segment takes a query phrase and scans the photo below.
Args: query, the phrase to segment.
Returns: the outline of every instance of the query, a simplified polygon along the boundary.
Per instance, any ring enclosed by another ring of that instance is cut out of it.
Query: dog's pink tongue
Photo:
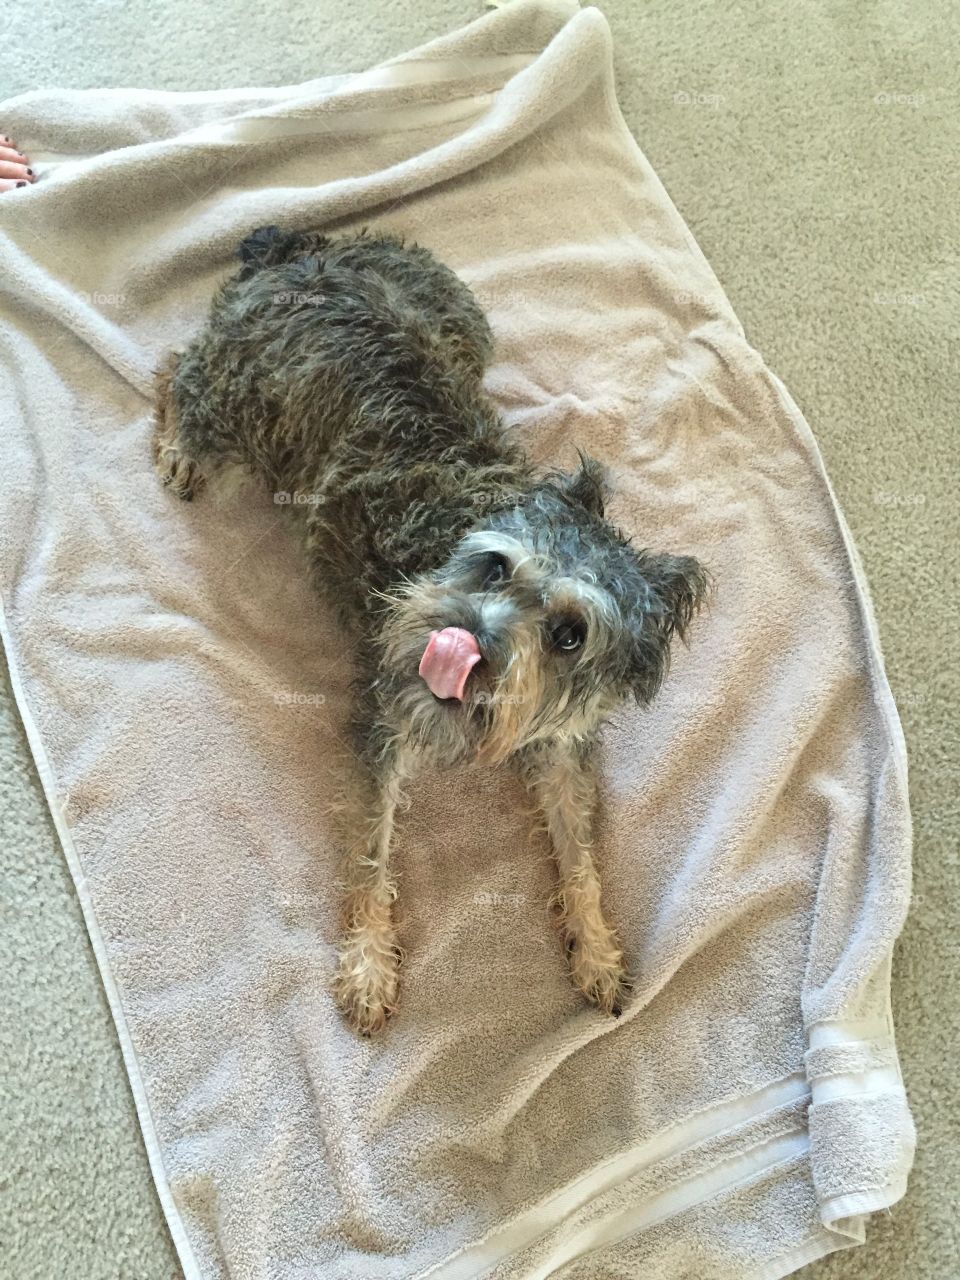
[[[476,639],[473,634],[463,628],[449,627],[431,633],[419,666],[419,673],[435,696],[442,699],[455,698],[462,700],[465,684],[471,670],[481,657]]]

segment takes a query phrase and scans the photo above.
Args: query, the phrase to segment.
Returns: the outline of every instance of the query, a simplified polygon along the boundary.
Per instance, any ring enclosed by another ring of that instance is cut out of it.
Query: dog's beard
[[[543,613],[538,592],[528,592],[536,603],[530,606],[507,591],[462,590],[458,581],[426,576],[405,583],[393,593],[381,595],[387,606],[379,633],[378,687],[381,705],[394,731],[442,765],[472,760],[481,764],[497,764],[526,747],[549,740],[586,740],[591,738],[627,693],[619,667],[602,661],[611,624],[596,602],[597,592],[590,588],[576,597],[576,605],[584,611],[592,606],[583,656],[567,658],[549,648],[549,617]],[[419,673],[433,634],[449,630],[470,631],[482,658],[464,674],[455,657],[438,688],[462,689],[462,698],[441,699],[430,690],[438,685],[428,672]]]
[[[417,670],[432,631],[468,621],[458,615],[455,598],[439,595],[432,584],[417,584],[392,598],[380,636],[383,656],[379,678],[388,713],[395,729],[403,731],[414,746],[444,763],[457,763],[471,759],[484,765],[498,764],[537,737],[546,686],[537,634],[520,626],[492,646],[495,651],[469,674],[462,700],[436,698]]]
[[[535,737],[539,710],[543,704],[544,688],[538,646],[530,633],[522,633],[514,639],[510,656],[502,672],[494,677],[491,689],[485,695],[482,689],[473,697],[482,698],[472,717],[480,722],[480,739],[476,751],[477,763],[493,765],[501,762]]]
[[[393,642],[386,667],[380,671],[381,686],[386,695],[386,709],[395,729],[402,730],[413,746],[446,765],[471,760],[487,766],[500,763],[537,736],[537,712],[540,705],[540,667],[535,659],[531,661],[517,647],[502,672],[496,675],[487,669],[471,674],[462,700],[437,698],[417,674],[418,663],[430,631],[421,627],[411,644]]]

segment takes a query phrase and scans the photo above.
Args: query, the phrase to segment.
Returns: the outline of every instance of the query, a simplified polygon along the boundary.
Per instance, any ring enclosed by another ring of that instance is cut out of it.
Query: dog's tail
[[[276,226],[265,226],[255,230],[242,241],[237,252],[242,264],[240,276],[242,280],[263,267],[276,266],[296,259],[324,247],[328,242],[327,237],[301,232],[285,232]]]

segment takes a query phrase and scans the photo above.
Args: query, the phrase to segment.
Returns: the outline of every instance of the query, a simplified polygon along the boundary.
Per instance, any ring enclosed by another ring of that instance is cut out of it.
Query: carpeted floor
[[[960,1271],[956,1205],[960,1192],[960,1102],[952,1055],[957,1051],[958,737],[958,432],[958,204],[954,168],[960,145],[955,56],[958,22],[936,0],[815,0],[726,5],[710,0],[607,0],[603,7],[615,35],[621,102],[628,121],[710,260],[755,344],[790,387],[814,428],[871,580],[888,667],[910,745],[916,837],[915,900],[895,965],[894,996],[903,1066],[921,1137],[908,1198],[872,1227],[866,1249],[833,1257],[804,1272],[835,1280],[944,1280]],[[0,1077],[0,1279],[8,1280],[171,1280],[180,1274],[154,1193],[112,1025],[70,881],[7,689],[0,712]],[[0,16],[0,99],[39,85],[135,85],[180,89],[291,82],[329,72],[358,69],[479,15],[479,0],[283,0],[254,14],[243,0],[174,0],[155,6],[140,0],[11,1]]]

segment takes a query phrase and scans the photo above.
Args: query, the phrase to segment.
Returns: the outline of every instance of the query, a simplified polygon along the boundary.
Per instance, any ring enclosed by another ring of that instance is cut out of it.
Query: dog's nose
[[[521,620],[520,604],[503,591],[494,596],[486,596],[480,601],[472,601],[470,629],[476,637],[484,658],[491,660],[498,654],[502,655],[509,646],[511,634]]]

